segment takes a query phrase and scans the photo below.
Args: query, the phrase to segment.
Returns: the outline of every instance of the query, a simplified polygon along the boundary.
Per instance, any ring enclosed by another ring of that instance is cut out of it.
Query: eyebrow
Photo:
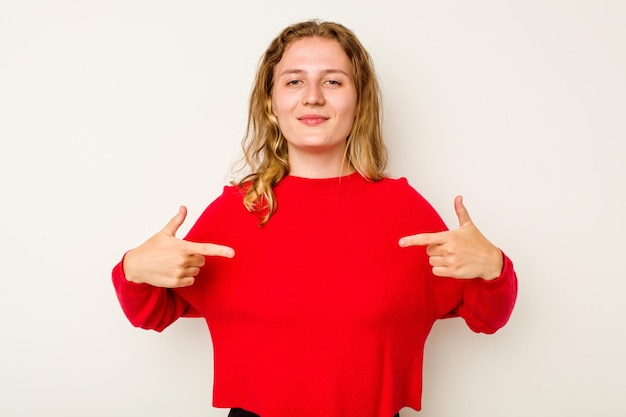
[[[341,69],[327,69],[322,71],[322,74],[326,75],[329,74],[335,74],[337,73],[342,74],[350,78],[350,74],[345,71]],[[306,73],[306,71],[299,69],[287,69],[282,72],[278,75],[280,76],[292,74],[299,74]]]

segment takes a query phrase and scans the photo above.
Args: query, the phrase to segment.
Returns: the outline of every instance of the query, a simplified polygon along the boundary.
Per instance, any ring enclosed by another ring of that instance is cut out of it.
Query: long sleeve
[[[466,322],[469,328],[475,332],[491,334],[505,325],[511,316],[517,298],[517,280],[512,261],[503,253],[503,266],[501,274],[498,278],[488,281],[480,278],[470,279],[459,279],[434,276],[428,260],[425,247],[416,248],[419,253],[424,267],[422,271],[427,277],[432,294],[436,318],[462,317]],[[418,223],[414,224],[408,229],[409,233],[440,232],[448,229],[439,215],[431,205],[416,191],[406,183],[408,189],[406,207],[410,208],[404,216],[411,221],[416,218]]]
[[[459,280],[451,278],[432,277],[435,282],[435,294],[439,317],[443,318],[459,316],[465,320],[469,328],[475,332],[491,334],[495,332],[506,324],[512,313],[517,297],[517,279],[512,262],[507,256],[503,254],[504,260],[503,269],[499,278],[489,281],[478,278],[469,280]]]
[[[194,284],[188,287],[171,289],[156,287],[146,284],[136,284],[128,281],[125,277],[123,267],[124,257],[112,270],[112,279],[119,302],[126,316],[134,326],[152,330],[161,331],[181,317],[202,317],[204,297],[210,268],[206,265],[202,269]],[[222,207],[225,199],[222,195],[208,206],[200,217],[194,224],[184,239],[189,241],[202,242],[223,243],[219,240],[215,240],[210,231],[230,216],[230,210],[217,210],[223,217],[216,217],[216,207]],[[214,257],[206,257],[207,264],[217,262]],[[245,210],[239,201],[236,205]]]
[[[493,333],[505,325],[511,316],[517,297],[517,280],[512,261],[504,254],[504,264],[501,276],[491,281],[487,281],[480,279],[475,279],[469,282],[465,290],[463,303],[459,308],[459,313],[465,320],[470,328],[475,332],[488,333]]]
[[[171,290],[152,286],[147,284],[138,284],[127,281],[123,273],[123,259],[112,270],[112,279],[116,294],[123,311],[130,322],[135,326],[160,332],[179,318],[183,316],[193,317],[198,315],[196,311],[181,297]]]

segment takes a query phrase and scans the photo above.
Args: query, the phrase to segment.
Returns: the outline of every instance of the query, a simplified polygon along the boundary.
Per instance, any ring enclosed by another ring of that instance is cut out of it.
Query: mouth
[[[328,120],[328,118],[323,116],[314,114],[309,114],[311,115],[304,115],[296,119],[308,126],[317,126]]]

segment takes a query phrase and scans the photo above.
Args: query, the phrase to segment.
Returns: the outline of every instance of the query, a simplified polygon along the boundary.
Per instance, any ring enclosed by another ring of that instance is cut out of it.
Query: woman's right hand
[[[177,215],[172,218],[164,228],[138,247],[127,252],[124,258],[123,265],[124,273],[127,280],[136,283],[144,283],[159,287],[172,288],[185,287],[193,284],[196,276],[205,262],[205,256],[219,256],[231,258],[234,256],[234,250],[229,247],[215,244],[190,242],[176,238],[175,234],[186,218],[187,210],[185,206],[181,206]]]

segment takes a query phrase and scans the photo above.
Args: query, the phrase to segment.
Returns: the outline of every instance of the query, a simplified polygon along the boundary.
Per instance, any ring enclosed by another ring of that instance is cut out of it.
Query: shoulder
[[[243,204],[243,190],[238,185],[225,185],[221,194],[216,198],[206,207],[198,218],[188,234],[187,239],[200,241],[212,238],[211,235],[229,227],[240,222],[251,215]]]
[[[429,201],[415,188],[410,184],[407,178],[403,177],[394,178],[390,177],[386,177],[372,183],[372,188],[374,191],[371,200],[381,201],[385,205],[391,208],[398,218],[410,219],[420,225],[420,228],[426,231],[439,231],[446,228],[441,218]]]
[[[414,188],[405,177],[391,178],[393,177],[386,177],[380,180],[372,182],[377,192],[382,193],[389,198],[404,200],[407,202],[412,202],[416,204],[428,204],[428,203],[421,193]]]
[[[222,193],[209,204],[204,211],[203,216],[210,214],[224,213],[232,213],[236,207],[243,207],[243,197],[245,193],[244,189],[238,185],[225,185],[222,190]]]

